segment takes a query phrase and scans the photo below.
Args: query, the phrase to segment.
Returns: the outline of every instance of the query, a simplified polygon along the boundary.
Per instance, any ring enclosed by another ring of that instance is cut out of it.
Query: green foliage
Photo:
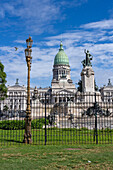
[[[89,128],[83,127],[77,130],[81,131],[88,131],[88,129]]]
[[[63,128],[62,131],[76,131],[78,129],[74,128]]]
[[[113,129],[107,128],[104,129],[103,127],[100,131],[103,132],[109,132],[107,133],[112,132],[113,132]]]
[[[3,120],[5,121],[0,121],[0,129],[9,130],[14,130],[25,129],[25,121],[21,120]]]
[[[5,106],[4,104],[3,111],[8,111],[9,108],[6,104]]]
[[[2,63],[0,61],[0,100],[4,100],[5,98],[6,96],[7,98],[7,87],[5,85],[7,81],[6,80],[6,73],[4,71],[4,67]]]
[[[89,129],[84,127],[79,129],[75,128],[64,128],[52,127],[53,128],[48,128],[48,130],[56,130],[68,132],[73,131],[73,132],[82,131],[89,131],[87,130]]]
[[[32,120],[31,125],[32,128],[35,129],[42,129],[43,125],[45,125],[45,118],[40,118],[42,119],[36,119]],[[46,120],[46,124],[49,124],[49,120],[47,118]]]
[[[0,129],[9,130],[16,130],[25,129],[25,121],[23,120],[2,120],[4,121],[0,121]],[[43,118],[41,119],[36,119],[32,120],[31,124],[31,128],[34,129],[41,129],[45,123],[45,119]],[[46,123],[47,124],[50,122],[47,120]]]

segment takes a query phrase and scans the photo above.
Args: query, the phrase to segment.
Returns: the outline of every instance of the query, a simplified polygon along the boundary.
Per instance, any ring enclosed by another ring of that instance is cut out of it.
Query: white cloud
[[[44,31],[45,30],[49,29],[51,26],[51,22],[56,20],[60,18],[61,13],[60,9],[60,5],[56,4],[53,0],[44,0],[40,1],[34,0],[30,1],[28,0],[24,0],[19,2],[15,2],[11,0],[10,1],[9,3],[2,3],[2,9],[0,13],[1,16],[5,18],[5,17],[7,14],[12,17],[13,16],[17,18],[17,20],[15,20],[15,23],[10,23],[12,26],[12,24],[15,25],[15,24],[20,26],[21,22],[23,27],[24,26],[26,30],[31,32],[31,31],[35,33],[35,32],[39,33]]]
[[[87,3],[88,0],[73,0],[67,1],[65,0],[60,2],[61,6],[67,6],[67,8],[70,7],[74,7],[79,6],[85,3]]]
[[[95,77],[98,84],[100,86],[106,83],[107,79],[110,78],[111,78],[113,67],[113,48],[112,37],[108,30],[107,29],[103,31],[103,28],[102,31],[99,27],[99,29],[87,30],[82,29],[73,31],[73,32],[64,33],[62,36],[65,51],[69,58],[71,68],[76,70],[74,72],[73,69],[71,74],[73,79],[73,80],[78,81],[76,80],[80,79],[80,74],[82,67],[81,61],[85,58],[84,49],[89,49],[90,53],[94,56],[92,61],[94,72],[95,70]],[[56,44],[55,40],[60,41],[61,34],[57,36],[51,37],[48,38],[49,44],[56,45]],[[99,70],[100,68],[100,72]],[[102,73],[102,77],[101,75]],[[105,77],[104,75],[105,73]]]
[[[108,19],[110,20],[104,20],[96,22],[94,22],[82,25],[81,28],[90,29],[113,29],[113,19]]]
[[[13,42],[21,44],[25,44],[27,42],[24,40],[16,40]]]
[[[42,1],[36,0],[31,0],[33,1],[25,0],[21,0],[17,1],[11,0],[8,2],[1,2],[0,4],[1,8],[0,13],[1,18],[4,18],[4,23],[7,22],[9,22],[8,27],[16,25],[18,28],[19,29],[21,24],[22,29],[24,26],[25,31],[27,31],[33,34],[39,34],[45,32],[54,32],[54,25],[57,21],[61,21],[65,19],[66,18],[66,14],[64,12],[66,7],[67,8],[72,8],[87,2],[87,0],[71,0],[69,1],[65,0],[61,1],[47,0],[40,0]],[[11,19],[10,21],[10,17],[16,17],[15,21],[14,23]],[[7,20],[7,15],[10,16]],[[5,19],[6,17],[6,21]]]
[[[112,78],[113,62],[113,50],[112,33],[111,31],[110,35],[108,30],[98,29],[88,30],[80,28],[79,30],[74,30],[70,32],[70,31],[62,34],[62,38],[65,52],[68,56],[69,58],[69,62],[72,70],[71,74],[74,82],[75,84],[80,78],[80,73],[82,69],[82,66],[81,61],[85,58],[84,49],[88,49],[93,56],[93,60],[92,62],[93,68],[95,72],[95,77],[98,85],[100,86],[104,84],[106,84],[108,78]],[[31,70],[31,79],[33,79],[31,86],[32,85],[37,85],[37,84],[36,80],[40,79],[44,81],[46,87],[47,79],[51,81],[54,58],[58,51],[61,39],[61,35],[55,35],[57,36],[52,36],[47,38],[40,43],[40,46],[33,46],[32,50],[34,51],[32,52],[33,60]],[[1,47],[0,46],[1,57],[0,55],[1,60],[5,66],[5,70],[8,76],[8,81],[13,82],[17,78],[21,79],[22,83],[26,84],[27,71],[27,67],[25,59],[24,48],[22,45],[26,42],[25,41],[15,40],[15,43],[20,43],[19,48],[16,52],[14,48],[14,47],[7,46]],[[38,83],[38,85],[42,84],[42,82]],[[9,79],[12,79],[12,81],[10,80]]]

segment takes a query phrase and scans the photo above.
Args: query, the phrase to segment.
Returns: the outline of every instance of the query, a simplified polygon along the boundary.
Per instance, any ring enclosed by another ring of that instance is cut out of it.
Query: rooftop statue
[[[84,51],[86,55],[86,60],[85,58],[82,62],[84,68],[87,66],[91,66],[92,67],[91,61],[93,58],[93,56],[89,53],[88,49],[86,53],[86,50],[84,50]]]

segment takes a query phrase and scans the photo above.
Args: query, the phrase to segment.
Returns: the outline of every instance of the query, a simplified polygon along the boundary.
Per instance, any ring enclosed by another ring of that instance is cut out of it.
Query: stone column
[[[82,92],[95,92],[94,77],[94,72],[91,66],[86,66],[86,67],[82,69],[81,75],[82,85]]]

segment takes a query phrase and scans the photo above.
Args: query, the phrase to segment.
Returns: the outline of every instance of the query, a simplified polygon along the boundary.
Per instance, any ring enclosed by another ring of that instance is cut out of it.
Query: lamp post
[[[27,47],[25,50],[25,55],[28,69],[28,73],[27,86],[27,106],[26,111],[25,126],[25,131],[24,138],[23,142],[27,144],[28,142],[28,144],[32,143],[31,134],[31,115],[30,100],[30,78],[31,62],[32,58],[31,55],[32,51],[31,46],[32,48],[33,41],[30,36],[29,37],[26,41]]]

